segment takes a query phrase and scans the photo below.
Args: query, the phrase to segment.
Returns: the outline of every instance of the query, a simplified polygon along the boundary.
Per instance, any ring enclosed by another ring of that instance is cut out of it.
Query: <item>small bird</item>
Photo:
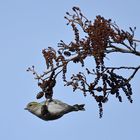
[[[70,112],[77,111],[81,110],[79,111],[83,111],[85,110],[84,107],[85,105],[83,104],[79,105],[77,104],[73,105],[69,105],[60,101],[61,100],[53,99],[49,99],[51,100],[47,100],[40,103],[36,102],[32,102],[28,103],[26,108],[24,109],[27,110],[38,117],[46,121],[53,120],[55,120],[61,117],[65,114],[69,113]]]

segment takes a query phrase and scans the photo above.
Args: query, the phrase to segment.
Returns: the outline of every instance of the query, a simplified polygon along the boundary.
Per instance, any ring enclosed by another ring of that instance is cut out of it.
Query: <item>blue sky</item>
[[[64,17],[66,11],[70,11],[73,6],[79,6],[88,18],[93,19],[99,14],[107,18],[111,18],[118,23],[118,25],[125,29],[136,26],[137,27],[136,34],[136,38],[140,39],[140,24],[139,7],[140,3],[139,0],[119,0],[115,1],[109,0],[108,1],[102,0],[92,0],[82,1],[68,0],[70,1],[62,0],[59,1],[51,0],[0,0],[0,66],[1,64],[0,75],[1,99],[0,103],[1,107],[0,124],[0,139],[9,140],[29,140],[33,139],[36,140],[40,139],[63,140],[73,140],[78,139],[83,140],[87,139],[106,140],[125,140],[140,139],[139,131],[140,129],[140,107],[139,89],[140,73],[138,73],[132,82],[133,88],[133,95],[134,103],[130,104],[124,96],[124,103],[119,103],[115,98],[110,98],[109,102],[104,107],[104,115],[102,119],[98,119],[98,108],[94,100],[89,96],[85,98],[78,92],[73,94],[71,88],[63,87],[63,83],[61,83],[61,79],[58,79],[59,83],[55,89],[54,97],[64,101],[70,104],[81,103],[86,103],[86,112],[81,112],[68,114],[59,120],[48,122],[43,121],[24,110],[24,108],[28,102],[35,100],[35,96],[39,89],[37,86],[36,82],[31,74],[26,72],[27,68],[32,65],[35,65],[38,71],[41,72],[45,69],[45,63],[40,50],[49,46],[56,48],[57,44],[61,39],[68,42],[72,39],[71,27],[67,26]],[[134,66],[139,65],[140,59],[139,57],[128,56],[112,56],[112,59],[107,63],[115,64],[130,65]]]

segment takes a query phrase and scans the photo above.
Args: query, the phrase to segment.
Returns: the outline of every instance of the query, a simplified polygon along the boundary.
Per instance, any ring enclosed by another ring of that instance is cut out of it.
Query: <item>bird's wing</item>
[[[58,105],[66,107],[67,107],[71,106],[59,100],[55,99],[52,100]]]
[[[58,112],[58,114],[61,113],[62,113],[69,109],[71,106],[67,104],[62,102],[59,100],[54,99],[48,103],[48,110],[49,112],[57,114]]]

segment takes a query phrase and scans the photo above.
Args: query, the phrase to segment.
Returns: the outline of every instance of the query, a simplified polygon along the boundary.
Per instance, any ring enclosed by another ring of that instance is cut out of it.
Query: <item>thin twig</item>
[[[116,52],[125,53],[136,54],[134,55],[140,56],[140,52],[138,51],[125,49],[120,48],[113,45],[111,45],[107,48],[113,48],[111,50],[107,50],[104,52],[109,53]]]

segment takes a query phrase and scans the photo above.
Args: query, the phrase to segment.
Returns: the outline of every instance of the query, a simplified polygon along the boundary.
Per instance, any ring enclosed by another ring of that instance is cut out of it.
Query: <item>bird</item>
[[[44,101],[39,103],[37,102],[32,102],[28,103],[25,109],[26,110],[27,110],[31,113],[43,120],[48,121],[55,120],[60,118],[64,115],[71,112],[78,111],[85,111],[85,107],[84,109],[85,104],[80,104],[70,105],[61,101],[57,99],[48,99]]]

